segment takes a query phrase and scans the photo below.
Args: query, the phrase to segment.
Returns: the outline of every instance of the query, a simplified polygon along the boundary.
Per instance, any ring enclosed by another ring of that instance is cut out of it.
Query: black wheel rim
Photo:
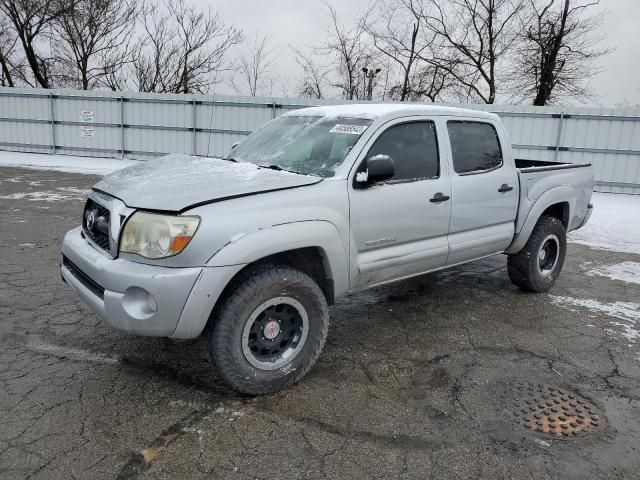
[[[254,310],[244,327],[242,343],[244,355],[253,366],[265,370],[271,370],[282,367],[291,361],[300,351],[306,339],[308,326],[308,319],[305,311],[301,304],[295,300],[287,297],[279,297],[265,302]]]
[[[542,243],[538,255],[538,268],[539,272],[543,277],[547,277],[551,276],[558,262],[560,251],[560,243],[558,237],[555,235],[548,235]]]

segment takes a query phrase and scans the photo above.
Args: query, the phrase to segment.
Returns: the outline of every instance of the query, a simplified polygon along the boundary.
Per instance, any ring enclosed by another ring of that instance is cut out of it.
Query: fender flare
[[[536,200],[531,207],[519,231],[505,253],[512,254],[519,252],[524,247],[543,212],[552,205],[560,203],[569,203],[569,214],[568,216],[569,222],[575,206],[574,190],[570,186],[562,185],[553,188],[547,191]]]
[[[249,264],[271,255],[291,250],[311,247],[320,248],[325,258],[329,276],[334,282],[337,295],[348,289],[348,254],[344,248],[343,242],[338,230],[332,222],[320,220],[312,220],[281,224],[254,231],[245,235],[237,236],[212,256],[206,266],[210,267]]]
[[[318,220],[311,220],[277,225],[236,236],[228,243],[214,254],[207,263],[191,292],[176,328],[171,336],[175,338],[195,338],[202,332],[220,296],[233,277],[247,265],[272,255],[301,248],[319,248],[323,253],[327,275],[333,280],[334,298],[348,291],[349,277],[348,255],[344,248],[343,242],[338,230],[332,222]]]

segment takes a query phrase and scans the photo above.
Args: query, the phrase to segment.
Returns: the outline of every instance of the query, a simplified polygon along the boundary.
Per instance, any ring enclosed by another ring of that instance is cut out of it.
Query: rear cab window
[[[485,173],[500,168],[503,164],[503,156],[498,134],[494,126],[490,123],[475,121],[462,121],[452,120],[447,122],[447,126],[451,147],[454,171],[461,175]]]

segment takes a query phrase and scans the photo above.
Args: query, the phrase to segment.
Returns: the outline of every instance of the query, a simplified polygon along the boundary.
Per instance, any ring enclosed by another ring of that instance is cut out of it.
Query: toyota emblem
[[[96,210],[92,210],[87,213],[86,218],[86,225],[89,231],[93,231],[93,226],[95,222],[96,218]]]

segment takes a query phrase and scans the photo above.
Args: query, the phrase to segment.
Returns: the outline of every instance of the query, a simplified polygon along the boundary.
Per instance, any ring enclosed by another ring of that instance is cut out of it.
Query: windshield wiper
[[[238,163],[238,160],[234,158],[230,157],[226,157],[228,158],[224,158],[223,160],[232,162],[237,163]]]
[[[259,168],[269,169],[277,171],[287,171],[287,172],[296,174],[303,175],[302,173],[294,170],[288,169],[286,169],[278,165],[274,164],[270,164],[268,165],[258,165]]]

